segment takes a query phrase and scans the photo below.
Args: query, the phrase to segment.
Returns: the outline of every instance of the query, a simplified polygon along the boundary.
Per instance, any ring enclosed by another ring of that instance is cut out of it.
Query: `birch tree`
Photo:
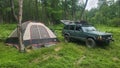
[[[22,23],[21,25],[22,19],[22,10],[23,4],[23,0],[19,0],[19,8],[18,21],[19,22],[18,25],[18,32],[19,42],[20,48],[20,52],[24,52],[25,47],[24,46],[23,41],[22,28]]]

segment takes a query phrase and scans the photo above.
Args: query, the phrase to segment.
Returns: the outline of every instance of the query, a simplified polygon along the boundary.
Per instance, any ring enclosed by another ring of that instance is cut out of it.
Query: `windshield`
[[[90,27],[92,26],[88,27],[82,27],[83,31],[86,32],[92,31],[96,31],[95,27]]]

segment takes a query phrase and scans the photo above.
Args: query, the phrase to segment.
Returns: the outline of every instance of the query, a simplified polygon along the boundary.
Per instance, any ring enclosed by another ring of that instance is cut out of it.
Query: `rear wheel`
[[[70,39],[69,35],[66,35],[64,36],[65,42],[70,42]]]
[[[96,42],[93,40],[95,39],[89,38],[87,40],[86,38],[86,43],[87,47],[92,48],[96,46]]]

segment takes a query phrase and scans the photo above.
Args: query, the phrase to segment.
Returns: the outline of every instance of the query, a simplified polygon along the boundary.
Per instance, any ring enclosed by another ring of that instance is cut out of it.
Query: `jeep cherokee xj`
[[[62,35],[64,36],[65,41],[70,42],[72,38],[73,39],[76,39],[82,41],[84,41],[89,48],[94,47],[95,47],[97,42],[107,43],[105,44],[109,45],[110,43],[111,40],[112,42],[112,34],[110,33],[101,32],[96,30],[94,26],[87,24],[79,23],[75,24],[77,23],[73,23],[69,24],[66,24],[63,29],[62,31]]]

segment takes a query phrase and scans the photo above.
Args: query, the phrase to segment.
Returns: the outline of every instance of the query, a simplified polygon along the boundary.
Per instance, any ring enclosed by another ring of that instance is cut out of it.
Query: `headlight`
[[[101,40],[102,40],[102,36],[98,36],[98,39]]]

